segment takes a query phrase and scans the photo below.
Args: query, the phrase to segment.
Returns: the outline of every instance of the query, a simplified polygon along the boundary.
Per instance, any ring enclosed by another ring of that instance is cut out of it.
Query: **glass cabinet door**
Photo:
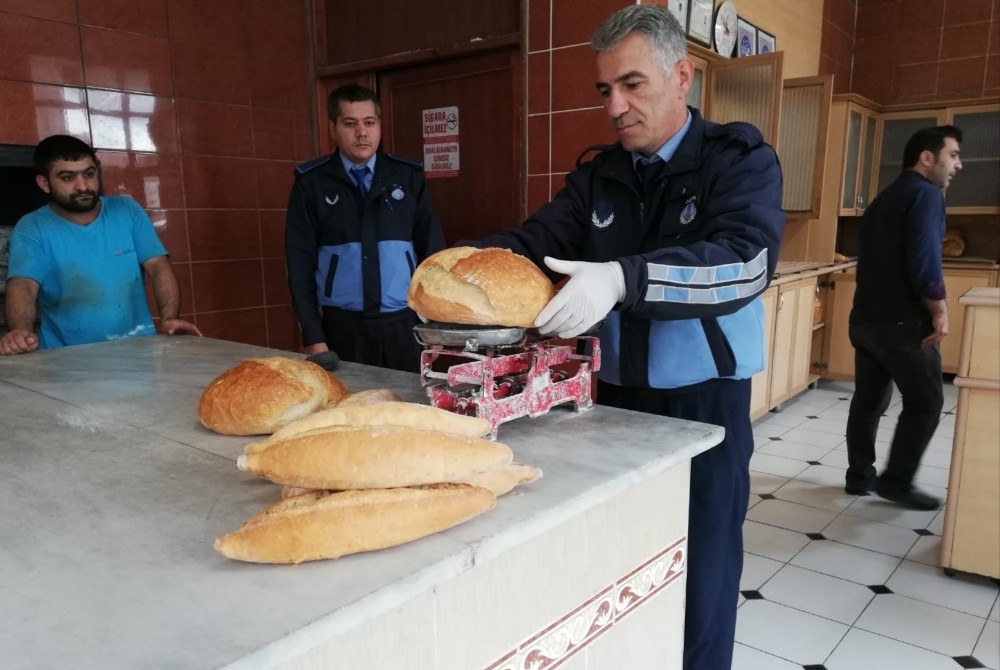
[[[895,118],[883,114],[881,134],[881,149],[879,153],[878,175],[876,196],[899,176],[903,168],[903,151],[907,142],[916,131],[924,128],[938,125],[939,121],[936,112],[925,112],[919,116],[912,113]]]
[[[963,141],[961,145],[961,160],[963,167],[951,182],[946,192],[946,204],[947,208],[1000,208],[1000,108],[982,111],[953,112],[951,123],[963,131]]]
[[[874,170],[873,164],[877,125],[877,116],[873,114],[865,114],[863,148],[860,172],[860,184],[857,199],[857,207],[860,211],[864,211],[874,196],[872,192],[872,177]]]
[[[861,145],[862,125],[862,113],[858,110],[850,107],[849,111],[846,141],[844,173],[841,204],[840,203],[841,214],[853,215],[857,206],[859,157]]]

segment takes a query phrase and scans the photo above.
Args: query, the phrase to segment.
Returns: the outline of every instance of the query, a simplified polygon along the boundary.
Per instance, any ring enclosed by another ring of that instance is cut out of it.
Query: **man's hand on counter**
[[[162,319],[161,324],[162,331],[169,335],[189,334],[202,337],[203,335],[196,325],[183,319],[175,318],[177,319]]]
[[[11,355],[31,352],[38,348],[38,339],[36,335],[29,330],[19,329],[15,329],[4,335],[0,340],[0,355]]]

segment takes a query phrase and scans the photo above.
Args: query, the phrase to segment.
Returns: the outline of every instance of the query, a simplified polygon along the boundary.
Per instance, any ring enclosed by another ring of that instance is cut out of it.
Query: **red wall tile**
[[[259,208],[264,209],[286,209],[289,195],[294,181],[294,174],[295,162],[257,160],[256,165],[257,188],[259,199]]]
[[[527,74],[528,98],[527,105],[529,114],[544,112],[550,111],[550,90],[551,86],[550,67],[551,51],[546,51],[528,55],[528,70]]]
[[[147,210],[156,231],[169,254],[172,263],[186,262],[190,260],[189,241],[187,229],[187,216],[185,210],[176,209],[172,210],[164,210],[154,209]]]
[[[552,47],[557,47],[585,43],[589,43],[592,33],[608,18],[616,11],[632,3],[625,0],[552,0]]]
[[[300,330],[291,305],[270,306],[266,308],[267,336],[267,346],[278,349],[293,351],[299,351],[301,347],[301,341]]]
[[[187,214],[191,261],[209,261],[249,259],[260,259],[261,253],[260,229],[256,210],[226,210],[220,209],[204,210],[190,209]]]
[[[305,24],[305,9],[301,3],[277,2],[270,0],[243,0],[243,20],[248,52],[255,56],[270,56],[296,60],[304,63],[308,55],[307,43],[308,37]]]
[[[168,32],[166,0],[79,0],[80,24],[143,34],[166,37]],[[49,4],[48,0],[38,4]]]
[[[250,309],[206,312],[199,311],[197,315],[197,325],[205,336],[209,337],[261,346],[268,346],[267,339],[266,312],[262,306]]]
[[[892,82],[892,93],[893,99],[906,99],[910,101],[921,99],[928,99],[936,90],[938,75],[938,62],[912,65],[896,65]]]
[[[917,30],[907,35],[898,35],[893,49],[881,56],[881,61],[885,63],[894,63],[898,65],[937,62],[940,58],[940,47],[942,35],[942,29],[938,27],[921,30]],[[879,61],[869,59],[859,60],[859,64],[875,63]]]
[[[549,48],[551,43],[550,33],[551,21],[551,10],[552,0],[528,0],[528,15],[527,36],[529,52],[536,51]]]
[[[252,103],[256,107],[278,108],[303,112],[308,112],[308,93],[307,70],[304,62],[276,59],[252,58],[248,61],[249,79]]]
[[[73,25],[13,14],[0,13],[0,78],[41,83],[83,85],[83,69],[80,62],[80,43],[78,29]]]
[[[940,29],[943,23],[945,0],[909,0],[900,16],[898,36],[904,36],[912,31],[924,30],[934,28]]]
[[[185,205],[185,192],[181,159],[179,155],[134,153],[115,151],[101,151],[97,154],[101,162],[104,187],[106,193],[110,195],[129,195],[147,209],[183,209]]]
[[[311,158],[310,121],[307,114],[281,110],[253,108],[253,142],[255,155],[260,158],[283,159],[305,162]]]
[[[856,22],[855,39],[870,37],[896,35],[899,31],[901,13],[899,5],[894,2],[879,4],[863,4],[859,5]]]
[[[552,111],[559,111],[601,106],[602,100],[595,89],[596,73],[596,63],[594,53],[589,46],[579,46],[562,49],[552,50]]]
[[[528,175],[548,174],[550,170],[550,136],[549,131],[550,115],[544,114],[528,117],[528,129],[527,145],[528,153]]]
[[[195,209],[256,209],[258,205],[257,192],[254,179],[254,163],[253,159],[190,155],[183,155],[184,190],[187,207]]]
[[[220,156],[249,157],[253,156],[253,125],[250,107],[182,99],[177,101],[177,113],[182,153]]]
[[[173,95],[173,89],[168,41],[164,38],[126,33],[112,30],[81,27],[85,73],[88,86],[150,93],[164,95]]]
[[[180,150],[177,138],[177,121],[173,98],[98,89],[89,89],[87,93],[88,107],[94,148],[166,153],[176,153]]]
[[[588,146],[604,143],[613,143],[617,139],[604,108],[552,114],[552,171],[558,173],[570,172],[575,166],[576,159]]]
[[[979,96],[983,89],[986,67],[986,55],[977,57],[945,61],[940,63],[937,93],[953,94],[955,98]]]
[[[69,134],[89,142],[90,138],[84,90],[77,88],[12,81],[0,79],[0,132],[0,142],[14,144],[33,145],[51,134]]]
[[[197,312],[248,308],[263,306],[263,277],[260,259],[247,260],[192,262],[191,266],[195,305]]]
[[[291,299],[286,280],[286,266],[284,257],[261,260],[263,270],[264,282],[265,305],[289,304]]]
[[[213,0],[209,3],[202,0],[167,0],[167,10],[170,41],[177,44],[211,45],[216,49],[246,52],[243,18],[240,0]]]
[[[244,54],[215,47],[197,44],[179,44],[171,42],[171,60],[175,90],[178,97],[206,100],[236,104],[249,104],[251,100],[249,87],[248,62]]]
[[[260,223],[262,258],[279,257],[284,258],[284,241],[286,213],[284,209],[276,210],[258,210],[258,218]]]
[[[0,0],[0,12],[6,12],[71,23],[75,23],[77,19],[77,9],[76,0]]]
[[[550,178],[549,174],[539,176],[529,176],[527,184],[527,207],[526,216],[530,215],[536,211],[550,199],[550,190],[549,192]]]
[[[986,55],[989,43],[989,31],[990,25],[988,21],[944,28],[941,52],[941,60],[947,60],[957,58],[965,58]]]
[[[995,0],[948,0],[945,7],[944,20],[944,25],[948,26],[985,21],[989,21]]]

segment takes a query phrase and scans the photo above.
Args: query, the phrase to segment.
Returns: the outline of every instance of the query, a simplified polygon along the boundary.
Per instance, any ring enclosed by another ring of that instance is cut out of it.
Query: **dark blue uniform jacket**
[[[289,202],[286,223],[286,251],[288,282],[294,308],[303,332],[303,341],[306,345],[324,341],[320,307],[332,307],[362,313],[367,319],[407,309],[407,290],[414,269],[423,259],[444,247],[443,234],[419,165],[387,154],[378,154],[370,191],[364,199],[344,169],[337,153],[298,166]]]
[[[595,158],[567,175],[566,186],[548,203],[526,221],[520,229],[504,231],[479,241],[477,246],[505,246],[528,257],[544,269],[543,256],[586,261],[620,261],[625,279],[626,295],[598,331],[604,355],[601,380],[619,385],[670,389],[684,387],[719,378],[748,378],[765,367],[763,308],[759,296],[766,289],[776,266],[785,217],[782,207],[782,177],[776,155],[757,129],[746,123],[715,124],[704,120],[691,108],[692,124],[673,156],[643,188],[627,151],[619,145],[604,148]]]

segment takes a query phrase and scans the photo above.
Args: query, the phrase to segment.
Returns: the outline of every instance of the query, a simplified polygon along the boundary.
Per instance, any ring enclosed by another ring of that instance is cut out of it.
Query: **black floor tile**
[[[745,590],[740,592],[742,596],[748,600],[756,600],[765,599],[763,595],[759,591],[755,590]]]
[[[984,668],[986,667],[973,656],[959,656],[952,658],[963,668],[969,669],[980,668]]]
[[[812,540],[826,540],[827,538],[821,533],[806,533],[807,537]]]
[[[916,534],[923,536],[931,536],[935,534],[931,531],[927,529],[913,529]]]
[[[885,585],[869,585],[868,588],[876,594],[891,594],[894,592]]]

